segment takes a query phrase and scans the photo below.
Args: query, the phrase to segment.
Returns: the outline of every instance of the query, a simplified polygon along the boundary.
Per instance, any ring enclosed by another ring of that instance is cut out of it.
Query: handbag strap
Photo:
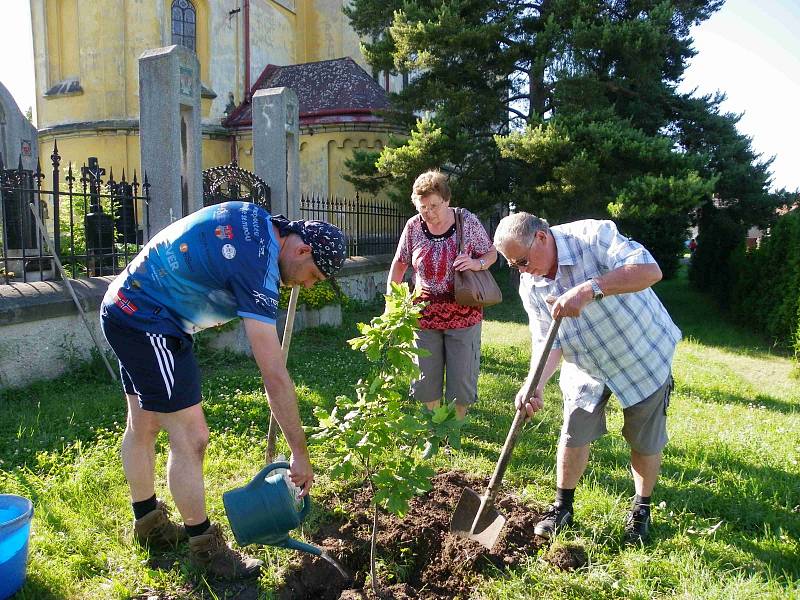
[[[460,254],[462,254],[464,250],[463,227],[463,214],[461,208],[454,208],[455,215],[456,229],[458,252]]]

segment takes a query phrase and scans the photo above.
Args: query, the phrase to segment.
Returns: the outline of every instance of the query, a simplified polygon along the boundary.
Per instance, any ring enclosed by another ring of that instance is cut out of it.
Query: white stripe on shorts
[[[166,348],[166,341],[162,335],[146,333],[154,350],[165,386],[167,390],[168,398],[171,398],[172,389],[174,386],[174,359],[171,352]]]

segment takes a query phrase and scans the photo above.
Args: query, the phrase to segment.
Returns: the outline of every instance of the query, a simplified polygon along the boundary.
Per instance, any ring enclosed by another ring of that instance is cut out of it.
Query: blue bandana
[[[309,221],[302,220],[290,221],[284,215],[275,215],[271,217],[271,222],[278,228],[281,238],[293,233],[299,235],[305,243],[311,247],[313,261],[326,278],[332,277],[343,265],[347,257],[347,246],[344,234],[339,228],[326,222],[313,220]]]

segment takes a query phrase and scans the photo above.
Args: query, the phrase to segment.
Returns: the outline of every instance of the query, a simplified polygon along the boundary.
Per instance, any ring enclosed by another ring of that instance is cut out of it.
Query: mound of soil
[[[465,486],[482,494],[488,482],[453,470],[434,477],[431,491],[411,501],[409,512],[402,518],[382,513],[379,518],[378,559],[385,567],[379,570],[383,599],[455,600],[468,598],[479,580],[487,573],[493,577],[518,564],[526,557],[536,555],[548,541],[534,535],[534,527],[542,516],[510,494],[499,493],[494,504],[508,520],[491,552],[479,543],[452,535],[449,531],[450,518]],[[322,558],[296,552],[296,563],[285,573],[284,584],[276,593],[281,600],[376,600],[370,584],[366,584],[370,569],[370,542],[372,515],[369,491],[359,490],[344,498],[329,498],[319,503],[330,507],[339,506],[337,513],[349,515],[347,519],[329,520],[307,538],[342,563],[354,577],[346,581],[336,569]],[[230,582],[209,580],[205,585],[188,586],[172,593],[143,590],[131,600],[176,600],[180,598],[255,600],[261,596],[258,582],[254,580]],[[561,546],[542,553],[541,559],[563,570],[577,569],[587,564],[586,552],[580,546]],[[168,556],[150,563],[151,569],[171,568],[176,558]]]
[[[409,512],[402,518],[382,513],[379,518],[378,557],[384,564],[394,565],[394,574],[382,570],[383,598],[445,600],[469,597],[482,573],[488,570],[494,574],[516,565],[527,556],[535,555],[547,541],[534,535],[534,526],[542,516],[521,503],[518,498],[501,492],[494,503],[507,519],[500,538],[491,551],[476,542],[449,534],[450,518],[464,488],[469,487],[482,493],[487,483],[452,470],[435,476],[432,491],[411,501]],[[278,591],[278,597],[285,600],[349,600],[374,598],[370,585],[364,587],[369,571],[370,536],[372,521],[369,491],[362,490],[339,502],[350,517],[347,521],[326,523],[310,538],[341,562],[354,576],[352,581],[345,581],[335,568],[319,557],[303,554],[299,564],[286,573],[284,586]],[[562,569],[575,569],[586,564],[586,555],[581,548],[564,547],[553,553],[551,563]]]

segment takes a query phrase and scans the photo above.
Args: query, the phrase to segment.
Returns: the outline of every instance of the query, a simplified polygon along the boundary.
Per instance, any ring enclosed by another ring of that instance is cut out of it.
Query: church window
[[[197,14],[195,6],[188,0],[173,0],[171,9],[172,13],[172,43],[183,46],[192,50],[196,50],[196,30]]]

